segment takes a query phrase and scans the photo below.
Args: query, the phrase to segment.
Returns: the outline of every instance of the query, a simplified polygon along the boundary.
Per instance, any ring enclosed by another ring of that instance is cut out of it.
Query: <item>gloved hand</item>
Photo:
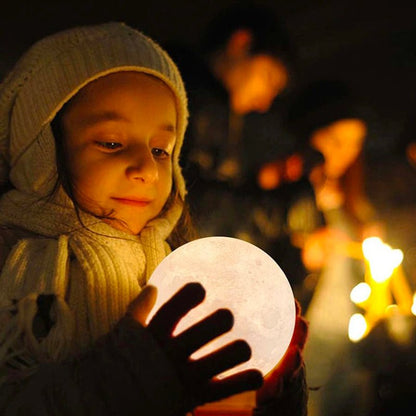
[[[285,355],[275,368],[265,377],[263,386],[256,393],[256,408],[252,414],[256,416],[270,416],[274,415],[285,416],[303,416],[307,414],[307,400],[308,394],[305,377],[305,370],[302,355],[308,332],[308,324],[301,315],[301,309],[299,304],[296,300],[296,320],[294,332],[291,342]]]
[[[226,309],[220,309],[183,332],[175,336],[171,335],[180,319],[192,309],[202,302],[205,296],[205,289],[199,283],[191,283],[186,285],[158,310],[147,326],[149,330],[171,362],[192,401],[191,407],[218,400],[242,392],[259,388],[263,382],[261,373],[256,370],[247,370],[220,380],[214,377],[222,372],[248,360],[252,354],[249,346],[244,340],[237,340],[207,355],[196,360],[189,358],[195,351],[215,338],[229,331],[233,325],[233,317],[230,311]],[[156,296],[156,289],[151,286],[147,286],[136,300],[129,307],[128,314],[142,325],[146,327],[146,319],[155,302]],[[183,409],[187,411],[192,409]]]
[[[198,405],[223,398],[247,390],[257,389],[263,382],[260,372],[253,370],[243,372],[222,380],[216,379],[216,375],[250,358],[250,348],[245,341],[236,341],[198,360],[191,360],[189,356],[201,346],[229,330],[233,324],[232,314],[224,309],[217,311],[177,336],[172,335],[175,326],[184,315],[203,300],[205,292],[200,284],[189,284],[172,297],[157,313],[146,327],[146,319],[156,299],[156,289],[148,286],[130,305],[126,314],[111,331],[98,339],[91,348],[62,362],[43,362],[33,374],[27,374],[16,382],[12,380],[0,390],[0,414],[46,416],[52,415],[107,416],[119,415],[128,416],[144,415],[161,416],[174,416],[183,415]]]

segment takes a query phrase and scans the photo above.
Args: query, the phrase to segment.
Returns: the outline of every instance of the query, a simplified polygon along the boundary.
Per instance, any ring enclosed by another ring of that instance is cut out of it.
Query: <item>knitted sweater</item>
[[[70,29],[50,36],[34,44],[22,57],[0,87],[0,183],[10,182],[13,189],[0,199],[1,248],[0,307],[0,414],[69,415],[145,414],[170,415],[182,409],[182,393],[174,372],[156,343],[147,331],[124,316],[131,301],[136,297],[156,266],[169,251],[166,240],[180,217],[185,193],[185,186],[179,164],[179,157],[187,120],[187,100],[181,77],[174,63],[158,45],[141,33],[121,23],[108,24]],[[48,198],[56,185],[57,173],[55,142],[50,123],[65,104],[86,84],[106,75],[122,71],[137,71],[157,77],[171,89],[175,97],[177,115],[176,142],[172,157],[172,173],[174,188],[179,197],[157,218],[148,223],[138,236],[126,235],[94,217],[81,212],[82,225],[71,202],[61,187],[52,199]],[[50,308],[45,312],[40,305],[50,300]]]
[[[184,398],[181,386],[172,367],[157,343],[147,331],[131,318],[123,316],[112,330],[87,347],[83,346],[76,342],[77,353],[57,362],[47,359],[29,370],[23,370],[36,359],[27,351],[11,360],[2,370],[2,376],[7,379],[0,390],[0,415],[18,415],[24,413],[30,415],[110,415],[118,414],[153,415],[166,415],[175,414],[184,405]],[[36,235],[14,228],[2,228],[0,232],[0,265],[3,266],[12,251],[20,242],[33,240]],[[32,323],[33,335],[40,344],[47,336],[54,324],[53,308],[40,307],[39,296],[35,301],[38,307]],[[73,258],[70,263],[69,272],[73,281],[81,281],[86,278],[77,260]],[[80,331],[79,326],[85,324],[81,322],[75,326],[75,332]],[[42,236],[37,236],[37,240],[43,240]]]

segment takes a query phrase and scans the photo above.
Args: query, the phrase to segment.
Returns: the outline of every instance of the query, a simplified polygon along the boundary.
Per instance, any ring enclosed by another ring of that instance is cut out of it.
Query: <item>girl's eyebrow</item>
[[[176,127],[172,124],[169,123],[161,125],[161,130],[162,130],[174,133],[176,134]]]
[[[119,121],[127,123],[131,121],[119,113],[115,111],[102,111],[104,112],[91,113],[84,117],[81,121],[81,125],[84,127],[91,127],[97,124],[106,122],[111,121]],[[170,132],[176,134],[176,128],[174,124],[170,123],[160,124],[160,130]]]
[[[129,120],[118,113],[114,111],[105,111],[101,112],[92,113],[88,114],[81,119],[81,125],[84,127],[88,127],[93,126],[100,123],[110,121],[119,121],[128,122]]]

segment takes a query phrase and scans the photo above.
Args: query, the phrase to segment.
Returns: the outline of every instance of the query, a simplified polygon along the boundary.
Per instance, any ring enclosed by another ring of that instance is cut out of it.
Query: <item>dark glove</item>
[[[189,356],[201,346],[220,335],[230,330],[233,324],[232,314],[227,310],[219,310],[177,336],[172,335],[175,326],[184,315],[203,300],[205,293],[200,284],[189,284],[181,290],[158,311],[146,328],[145,322],[156,297],[156,288],[146,287],[130,306],[125,317],[120,320],[112,331],[102,337],[86,352],[62,362],[48,362],[40,365],[36,372],[16,382],[11,381],[0,389],[0,413],[9,416],[27,415],[36,416],[60,415],[65,416],[97,416],[132,415],[173,416],[184,414],[200,404],[221,399],[243,391],[258,389],[262,383],[261,373],[254,370],[246,371],[222,380],[216,379],[216,375],[250,358],[250,348],[245,341],[236,341],[198,360],[191,360]]]
[[[186,285],[161,307],[149,323],[147,328],[165,353],[176,372],[184,387],[187,400],[183,405],[183,411],[188,411],[202,404],[219,400],[241,392],[259,388],[262,384],[262,377],[260,372],[256,370],[247,370],[220,380],[215,376],[249,359],[252,354],[249,346],[244,340],[237,340],[197,360],[190,359],[191,354],[215,338],[229,331],[233,325],[233,317],[230,311],[226,309],[220,309],[183,332],[175,336],[171,335],[180,319],[192,309],[202,302],[205,296],[205,291],[199,283],[191,283]],[[155,288],[148,286],[140,300],[133,302],[129,310],[130,316],[143,325],[155,299]]]

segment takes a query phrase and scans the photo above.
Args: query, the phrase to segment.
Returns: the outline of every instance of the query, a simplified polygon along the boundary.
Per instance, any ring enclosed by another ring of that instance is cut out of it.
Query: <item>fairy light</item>
[[[401,266],[403,259],[403,252],[399,249],[394,249],[377,237],[371,237],[364,240],[361,245],[362,257],[366,264],[364,280],[353,288],[350,294],[351,301],[363,309],[363,314],[354,314],[350,319],[348,333],[351,341],[357,342],[364,338],[380,320],[389,319],[390,325],[403,338],[402,329],[397,322],[402,322],[396,317],[412,314],[416,315],[416,292],[413,296]],[[390,322],[395,318],[394,328]],[[357,254],[354,258],[360,258]]]
[[[416,315],[416,292],[413,296],[413,302],[411,307],[411,311],[413,315]]]
[[[364,256],[368,262],[373,280],[378,283],[382,283],[388,280],[391,276],[394,270],[402,263],[403,257],[403,252],[398,249],[393,249],[387,244],[377,237],[371,237],[364,240],[362,244],[362,248]]]
[[[369,299],[369,298],[371,294],[371,289],[370,285],[364,282],[361,282],[353,288],[350,294],[350,300],[356,304],[359,304],[364,302]]]
[[[350,340],[354,342],[357,342],[362,339],[365,335],[368,327],[367,322],[365,318],[362,314],[358,313],[352,315],[349,322],[348,335]]]

